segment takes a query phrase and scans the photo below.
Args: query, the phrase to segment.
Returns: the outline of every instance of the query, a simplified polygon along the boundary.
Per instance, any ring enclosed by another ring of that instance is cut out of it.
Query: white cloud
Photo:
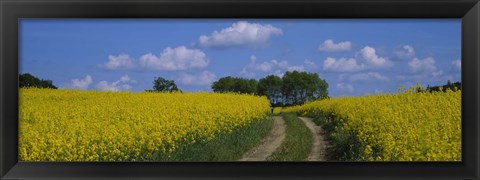
[[[125,90],[131,90],[132,86],[128,84],[123,84],[121,87]]]
[[[450,75],[446,75],[442,77],[442,81],[445,82],[449,81],[454,82],[461,81],[461,75],[459,74],[448,74]]]
[[[421,77],[428,78],[429,76],[431,77],[435,77],[439,76],[443,74],[443,71],[438,69],[435,64],[435,60],[431,57],[428,57],[424,59],[413,58],[408,64],[409,68],[412,73],[416,74]]]
[[[387,77],[382,75],[377,72],[370,72],[366,73],[361,73],[353,75],[350,78],[351,81],[357,81],[374,80],[387,81],[391,80]]]
[[[121,54],[117,56],[111,55],[108,56],[109,61],[106,64],[102,65],[103,68],[112,70],[123,69],[129,69],[134,67],[134,61],[129,55],[125,54]]]
[[[383,68],[390,67],[394,64],[386,58],[378,56],[375,49],[366,45],[365,47],[356,54],[356,58],[360,58],[361,62],[354,58],[341,58],[337,59],[330,57],[326,58],[323,63],[323,70],[335,72],[356,72],[364,70]]]
[[[99,65],[99,67],[112,70],[122,70],[136,68],[138,67],[143,69],[156,70],[160,71],[162,70],[169,71],[184,70],[192,68],[202,68],[207,67],[209,63],[209,59],[203,51],[196,49],[189,49],[184,46],[178,46],[180,47],[172,48],[168,47],[161,52],[159,56],[149,53],[142,56],[140,58],[138,61],[126,54],[121,54],[117,56],[111,55],[107,58],[110,60],[105,64]]]
[[[323,70],[329,71],[340,72],[355,72],[364,69],[364,64],[358,64],[356,60],[352,58],[348,59],[344,58],[336,59],[331,57],[327,57],[324,61],[323,66]]]
[[[257,59],[255,55],[251,55],[250,58],[251,61],[256,61]]]
[[[285,72],[286,71],[276,70],[275,72],[268,74],[270,75],[274,75],[282,78],[284,76]]]
[[[317,66],[314,61],[307,60],[309,59],[304,60],[304,63],[300,65],[289,65],[288,61],[282,60],[276,60],[274,59],[269,61],[265,61],[260,63],[257,63],[257,59],[253,54],[250,58],[250,63],[246,66],[244,67],[240,73],[240,75],[249,78],[253,78],[258,74],[273,74],[281,77],[285,71],[303,71],[314,70],[318,67]]]
[[[352,44],[350,41],[338,42],[340,43],[335,44],[333,40],[332,39],[328,39],[323,42],[324,43],[320,45],[318,49],[319,51],[332,52],[336,52],[347,51],[351,50]]]
[[[115,91],[113,92],[119,91],[118,87],[112,83],[113,84],[111,84],[106,81],[100,81],[95,87],[100,90],[105,91]]]
[[[452,61],[452,65],[454,65],[454,66],[457,70],[461,70],[461,60],[459,59]]]
[[[429,79],[430,78],[445,78],[449,75],[444,75],[444,72],[436,66],[436,60],[432,57],[427,57],[423,59],[417,58],[419,57],[415,57],[415,50],[410,46],[406,45],[402,47],[405,49],[403,54],[397,52],[397,56],[405,58],[413,57],[408,63],[408,68],[411,74],[398,75],[394,78],[401,80],[416,80],[416,81]],[[461,64],[460,60],[456,60],[451,62],[452,66],[456,69],[460,68]]]
[[[384,92],[381,90],[375,89],[374,92],[376,94],[382,94]]]
[[[340,91],[344,91],[353,92],[354,91],[354,87],[350,84],[344,83],[338,83],[337,85],[337,89],[342,90]]]
[[[125,76],[120,77],[120,79],[111,83],[110,83],[107,81],[100,81],[100,82],[96,84],[95,88],[104,91],[115,91],[113,92],[120,91],[127,91],[131,90],[132,87],[131,84],[136,82],[135,80],[131,80],[129,76],[127,75],[123,75]]]
[[[275,60],[265,61],[261,63],[257,63],[257,58],[253,54],[250,58],[250,63],[245,67],[244,67],[240,73],[240,75],[250,78],[254,78],[257,73],[267,73],[273,71],[277,69],[284,69],[288,67],[288,62],[284,60],[283,61]]]
[[[283,69],[288,67],[289,65],[287,61],[283,60],[284,61],[272,61],[277,67],[278,65],[278,67]]]
[[[130,81],[130,77],[127,75],[123,76],[120,78],[121,83],[122,82],[126,82],[125,83]]]
[[[200,36],[198,41],[201,46],[222,48],[229,47],[237,46],[254,45],[263,44],[269,41],[270,38],[274,35],[281,35],[283,34],[282,30],[276,27],[269,25],[263,25],[254,23],[250,23],[246,21],[239,21],[239,22],[232,24],[232,26],[221,30],[220,32],[214,31],[210,36],[204,35]]]
[[[189,74],[185,73],[181,74],[179,78],[179,82],[185,85],[209,85],[216,80],[216,75],[208,71],[203,71],[203,72],[196,74]]]
[[[415,56],[415,51],[413,47],[409,45],[404,45],[402,48],[402,50],[395,51],[396,56],[403,59],[411,58]]]
[[[444,71],[441,70],[437,71],[431,72],[431,74],[434,78],[435,77],[439,76],[443,74],[443,72]]]
[[[429,72],[436,71],[437,69],[437,67],[435,65],[435,61],[432,57],[428,57],[424,59],[413,58],[408,64],[410,71],[413,73]]]
[[[302,65],[298,65],[300,66],[293,66],[287,67],[287,71],[295,71],[302,72],[306,71],[304,66]]]
[[[75,79],[71,80],[71,85],[69,85],[75,89],[87,89],[88,87],[93,81],[92,77],[89,75],[85,75],[87,76],[83,79]]]
[[[263,62],[263,63],[258,65],[257,68],[259,70],[264,72],[268,72],[272,70],[272,66],[275,64],[268,62]]]
[[[280,61],[276,60],[266,61],[262,63],[258,64],[256,63],[257,59],[256,56],[252,55],[250,58],[251,64],[250,62],[250,67],[248,67],[248,68],[264,72],[270,72],[273,68],[278,67],[284,67],[288,66],[288,63],[285,61]]]
[[[207,57],[205,53],[200,50],[196,49],[189,49],[184,46],[180,46],[173,49],[169,47],[163,50],[159,57],[151,53],[141,56],[139,62],[141,67],[146,69],[157,70],[164,70],[169,71],[184,70],[192,68],[202,68],[206,67],[209,63],[209,59]]]
[[[307,59],[305,60],[304,61],[304,66],[314,69],[317,69],[318,67],[315,62],[312,61],[308,59]]]
[[[360,50],[359,54],[368,64],[373,66],[382,68],[383,67],[388,67],[392,66],[392,64],[388,59],[383,57],[379,57],[376,53],[376,51],[374,48],[367,46]]]

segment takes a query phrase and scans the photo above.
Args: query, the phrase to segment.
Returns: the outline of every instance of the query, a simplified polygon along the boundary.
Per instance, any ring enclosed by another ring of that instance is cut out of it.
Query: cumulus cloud
[[[171,71],[184,70],[194,68],[203,68],[207,67],[209,63],[209,59],[203,51],[196,49],[189,49],[184,46],[180,46],[175,48],[168,47],[161,52],[158,56],[152,53],[149,53],[141,56],[138,61],[126,54],[121,54],[117,56],[111,55],[110,54],[108,58],[109,60],[106,64],[98,65],[102,68],[113,70],[123,70],[137,68],[145,69],[149,70],[166,71]]]
[[[240,75],[245,76],[243,77],[253,78],[258,74],[273,74],[281,77],[285,71],[302,71],[313,70],[317,68],[317,66],[313,61],[306,59],[303,64],[299,65],[290,65],[287,61],[283,60],[276,60],[274,59],[269,61],[265,61],[260,63],[257,63],[257,59],[255,56],[251,56],[250,59],[250,63],[246,66],[244,67],[240,73]]]
[[[360,50],[361,51],[357,54],[362,58],[370,65],[381,68],[385,67],[389,67],[392,66],[392,63],[386,58],[378,56],[376,52],[375,48],[369,47],[371,46],[367,46]]]
[[[399,50],[395,51],[395,55],[399,58],[404,59],[413,58],[415,55],[415,51],[413,47],[409,45],[404,45],[401,50]]]
[[[216,75],[208,71],[203,71],[203,72],[196,74],[189,74],[185,73],[181,74],[179,78],[179,82],[185,85],[209,85],[216,80]]]
[[[87,76],[83,79],[72,79],[71,82],[70,86],[75,89],[87,89],[88,87],[93,81],[92,77],[89,75],[85,75]]]
[[[304,65],[311,68],[315,69],[319,68],[318,67],[315,62],[312,61],[308,59],[307,58],[304,62]]]
[[[288,62],[283,60],[284,61],[274,60],[266,61],[262,63],[258,64],[255,62],[257,61],[251,58],[251,60],[252,60],[250,65],[252,65],[251,68],[260,71],[265,72],[269,72],[276,68],[285,68],[288,66]]]
[[[330,57],[326,58],[323,63],[323,70],[335,72],[356,72],[364,70],[391,67],[393,64],[387,58],[381,57],[376,54],[376,50],[372,47],[366,46],[357,53],[356,58],[341,58],[337,59]],[[358,57],[360,61],[356,59]]]
[[[413,58],[408,64],[410,71],[414,73],[425,72],[425,71],[429,72],[436,71],[437,69],[437,67],[435,65],[435,61],[432,57],[428,57],[424,59]]]
[[[351,81],[361,81],[372,80],[389,81],[390,79],[386,76],[384,76],[380,74],[377,72],[369,72],[367,73],[359,73],[352,76],[350,78]]]
[[[305,67],[303,65],[299,65],[297,66],[293,66],[287,67],[287,71],[295,71],[302,72],[306,71]]]
[[[257,73],[267,73],[272,71],[276,69],[284,69],[288,67],[288,62],[284,60],[283,61],[277,60],[274,59],[269,61],[265,61],[261,63],[257,63],[257,58],[253,54],[250,58],[250,63],[245,67],[244,67],[240,73],[240,75],[250,78],[254,78]]]
[[[180,47],[173,48],[167,47],[169,48],[164,49],[162,53],[158,56],[151,53],[143,55],[139,60],[140,65],[142,68],[154,70],[164,70],[168,71],[185,70],[191,68],[202,68],[206,67],[209,63],[209,59],[207,57],[205,53],[200,50],[196,49],[189,49],[184,46],[178,46]]]
[[[356,59],[351,58],[347,59],[345,58],[336,59],[331,57],[327,57],[324,61],[323,66],[323,70],[337,72],[356,72],[361,70],[365,68],[364,64],[361,64],[357,63]]]
[[[434,78],[435,77],[439,76],[443,74],[443,72],[444,71],[441,70],[437,71],[431,72],[431,74]]]
[[[380,94],[384,93],[382,90],[376,89],[374,91],[375,94]]]
[[[336,45],[332,39],[328,39],[323,42],[324,43],[320,45],[318,49],[319,51],[330,52],[338,52],[347,51],[351,50],[352,45],[353,44],[349,41],[340,42],[338,43]]]
[[[120,78],[121,83],[122,82],[127,83],[129,82],[134,80],[131,80],[129,76],[127,75],[123,76]]]
[[[240,21],[238,22],[231,25],[233,26],[220,30],[222,31],[214,31],[210,36],[204,35],[200,36],[198,41],[200,45],[205,47],[222,48],[238,46],[255,45],[264,44],[269,41],[272,36],[277,35],[282,35],[283,31],[279,28],[269,25],[263,25],[254,23],[250,23],[246,21]]]
[[[341,91],[345,91],[352,92],[354,91],[354,87],[350,84],[346,83],[337,83],[337,89],[339,89]]]
[[[459,59],[452,61],[452,65],[458,70],[461,70],[461,60]]]
[[[102,65],[103,68],[112,70],[123,69],[129,69],[134,67],[134,61],[129,55],[125,54],[121,54],[117,56],[111,55],[108,56],[109,61],[106,64]]]
[[[107,81],[100,81],[100,82],[96,84],[95,88],[99,90],[106,91],[111,91],[115,92],[120,91],[127,91],[131,90],[132,87],[131,84],[136,82],[135,80],[129,79],[131,78],[127,75],[123,75],[125,76],[120,77],[120,79],[111,83]]]
[[[436,77],[443,74],[443,71],[438,69],[435,64],[435,60],[431,57],[428,57],[424,59],[413,58],[408,64],[409,68],[412,73],[419,74],[428,74],[434,77]]]

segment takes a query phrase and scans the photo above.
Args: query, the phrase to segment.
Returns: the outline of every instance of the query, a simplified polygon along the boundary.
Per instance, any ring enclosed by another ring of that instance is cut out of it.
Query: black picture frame
[[[480,65],[480,4],[478,0],[296,0],[283,1],[279,0],[176,0],[118,0],[114,1],[98,0],[0,0],[0,47],[0,166],[0,179],[147,179],[355,179],[480,179],[479,157],[480,147],[479,139]],[[19,18],[309,18],[462,18],[462,50],[462,161],[458,163],[448,162],[194,162],[137,162],[133,163],[121,162],[63,162],[57,163],[37,162],[18,162],[18,48]]]

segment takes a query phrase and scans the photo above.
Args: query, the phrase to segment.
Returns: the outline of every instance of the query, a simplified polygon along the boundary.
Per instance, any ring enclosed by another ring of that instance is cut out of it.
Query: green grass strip
[[[311,151],[312,145],[312,134],[310,130],[295,114],[291,113],[287,114],[282,114],[284,120],[286,124],[286,135],[283,143],[272,155],[267,158],[267,160],[280,161],[301,161],[306,160],[309,155]]]
[[[263,138],[269,133],[273,126],[273,121],[270,119],[260,120],[249,125],[235,130],[231,133],[218,135],[215,139],[205,142],[201,141],[197,141],[197,143],[186,146],[173,152],[168,158],[162,160],[173,161],[234,161],[240,159],[242,155],[252,148],[258,145]]]
[[[361,142],[353,131],[344,129],[342,121],[338,117],[331,113],[325,112],[318,114],[312,115],[310,116],[315,124],[320,125],[326,132],[328,141],[331,143],[332,147],[328,149],[329,160],[338,161],[364,161],[363,156],[365,144]],[[375,150],[376,153],[380,153],[382,152],[376,149]]]

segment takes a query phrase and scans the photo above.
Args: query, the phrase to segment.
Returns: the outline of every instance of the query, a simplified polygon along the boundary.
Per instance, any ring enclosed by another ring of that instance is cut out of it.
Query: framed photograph
[[[334,1],[315,0],[299,1],[234,1],[230,0],[174,1],[150,0],[142,1],[42,0],[38,1],[2,0],[0,4],[1,47],[0,102],[0,179],[168,179],[172,178],[203,179],[473,179],[479,179],[479,83],[480,5],[478,0],[414,0]]]

